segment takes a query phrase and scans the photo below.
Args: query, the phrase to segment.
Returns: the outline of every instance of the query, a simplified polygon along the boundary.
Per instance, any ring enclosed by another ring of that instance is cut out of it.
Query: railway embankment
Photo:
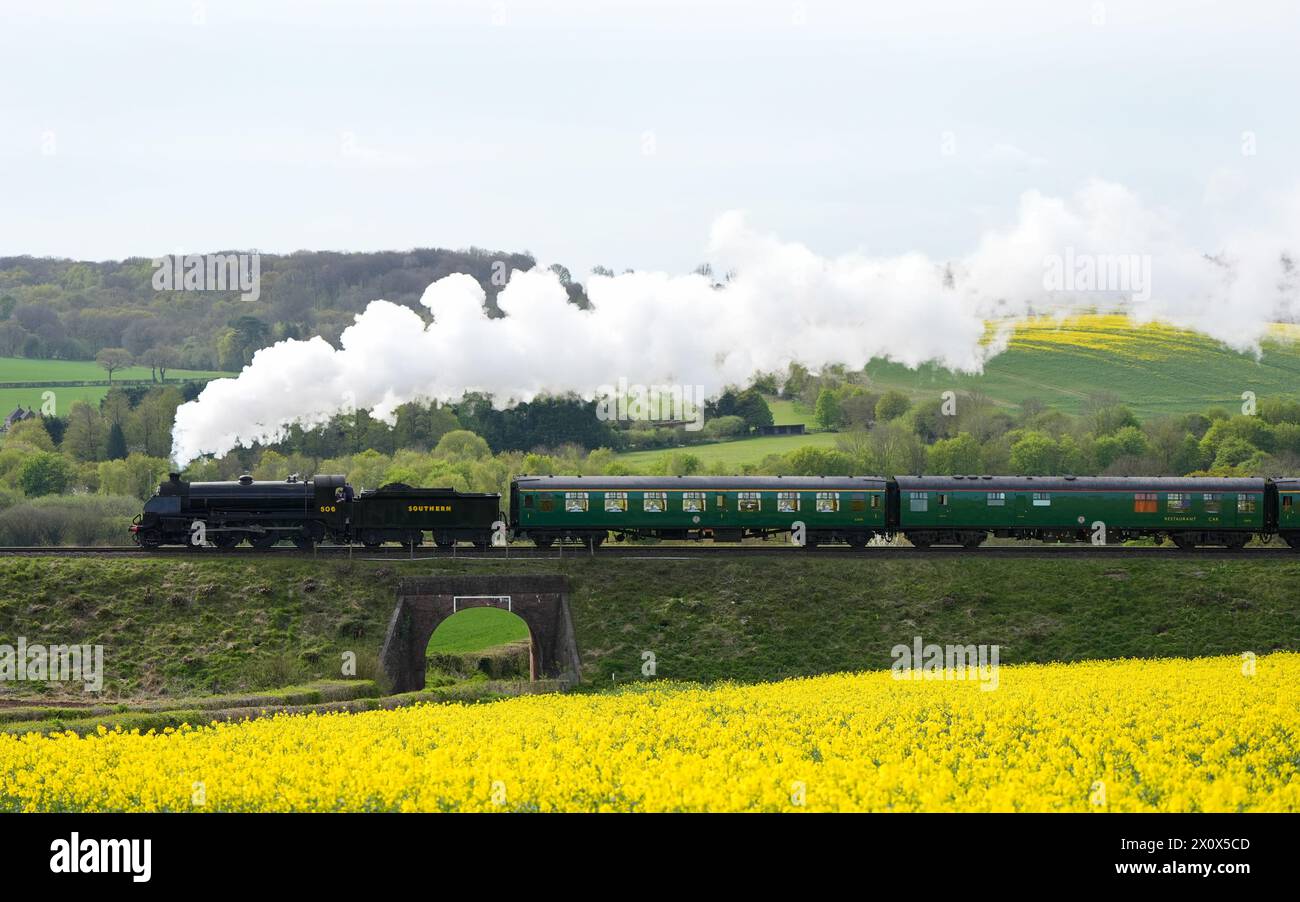
[[[135,704],[143,700],[258,693],[325,680],[382,680],[377,657],[393,610],[398,580],[405,576],[459,573],[564,573],[571,584],[570,603],[587,688],[644,679],[761,681],[832,672],[889,668],[894,646],[914,643],[999,645],[1002,663],[1213,655],[1300,649],[1300,559],[1076,558],[1054,560],[961,556],[874,558],[869,554],[809,557],[570,558],[565,560],[350,560],[305,558],[0,557],[0,646],[73,644],[103,647],[102,684],[94,694],[73,683],[9,676],[0,683],[0,704],[36,699],[51,703]]]

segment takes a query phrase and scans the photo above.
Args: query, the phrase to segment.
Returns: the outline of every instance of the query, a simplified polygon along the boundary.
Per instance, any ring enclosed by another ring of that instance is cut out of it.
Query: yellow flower
[[[1300,654],[1276,653],[1259,658],[1255,676],[1243,676],[1238,657],[1003,666],[996,691],[982,691],[978,681],[898,681],[888,672],[836,675],[756,685],[697,686],[654,682],[600,695],[536,695],[485,704],[423,705],[390,711],[289,715],[145,733],[100,729],[88,735],[0,735],[0,808],[21,811],[678,811],[1299,811]]]

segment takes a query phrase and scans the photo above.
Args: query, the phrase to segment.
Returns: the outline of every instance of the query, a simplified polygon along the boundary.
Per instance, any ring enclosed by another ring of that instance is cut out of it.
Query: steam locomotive
[[[234,547],[246,541],[255,549],[268,549],[286,540],[305,551],[326,540],[336,544],[361,544],[370,549],[392,541],[408,548],[421,545],[427,532],[441,549],[465,541],[484,548],[491,542],[493,524],[501,519],[499,493],[461,493],[449,488],[415,488],[398,482],[357,494],[342,475],[319,475],[305,481],[294,475],[282,482],[256,481],[247,474],[232,482],[187,482],[172,472],[129,527],[135,542],[145,549],[169,545]]]

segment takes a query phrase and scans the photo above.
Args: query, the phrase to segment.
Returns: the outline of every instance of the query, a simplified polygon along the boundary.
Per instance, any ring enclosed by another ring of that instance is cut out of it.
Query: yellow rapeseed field
[[[1212,352],[1219,344],[1205,335],[1158,321],[1141,323],[1124,314],[1108,314],[1046,315],[1016,320],[1012,325],[1009,347],[1018,350],[1049,351],[1097,351],[1117,358],[1154,362]],[[1275,323],[1270,325],[1265,342],[1290,344],[1300,340],[1300,325]],[[987,340],[993,340],[1008,324],[1003,322],[989,324]]]
[[[815,810],[896,811],[1294,811],[1300,809],[1300,653],[1260,656],[1251,674],[1240,657],[1010,666],[1001,668],[995,691],[976,681],[898,681],[888,672],[827,676],[758,685],[701,686],[647,683],[612,693],[528,696],[477,705],[429,705],[383,712],[278,717],[162,733],[0,737],[0,807],[17,810],[384,811],[782,811]]]

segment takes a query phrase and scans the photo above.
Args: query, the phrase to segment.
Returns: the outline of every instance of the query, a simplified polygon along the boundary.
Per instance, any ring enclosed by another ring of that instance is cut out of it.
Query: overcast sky
[[[1282,193],[1295,190],[1300,156],[1300,6],[1287,2],[818,2],[369,2],[6,3],[0,32],[0,252],[100,259],[236,248],[280,252],[302,249],[368,250],[434,246],[523,250],[583,273],[593,265],[686,271],[705,258],[710,224],[724,210],[743,209],[754,227],[805,243],[821,254],[923,252],[937,259],[968,253],[985,230],[1010,221],[1023,191],[1068,196],[1094,177],[1123,184],[1153,207],[1167,209],[1185,234],[1211,236],[1226,219],[1248,223]]]

